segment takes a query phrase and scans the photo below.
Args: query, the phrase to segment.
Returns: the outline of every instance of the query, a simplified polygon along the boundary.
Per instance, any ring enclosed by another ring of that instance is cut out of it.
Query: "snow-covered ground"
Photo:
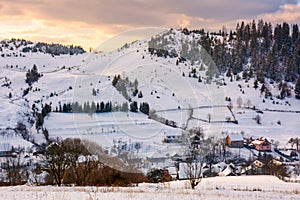
[[[38,187],[30,186],[0,187],[1,199],[21,199],[25,200],[34,199],[100,199],[118,200],[123,199],[143,199],[147,200],[158,199],[163,199],[167,200],[180,199],[184,200],[187,199],[238,199],[250,200],[255,199],[274,199],[294,200],[299,199],[300,189],[300,185],[295,183],[286,183],[273,176],[243,176],[239,177],[226,177],[206,178],[202,180],[195,190],[190,189],[188,181],[179,181],[157,184],[150,184],[146,183],[140,184],[136,187],[120,188],[122,187],[64,187],[42,186]]]
[[[282,100],[275,98],[280,92],[276,84],[269,84],[268,88],[273,93],[273,100],[264,98],[259,89],[255,90],[253,79],[247,81],[243,80],[231,82],[229,78],[224,75],[220,76],[217,81],[224,84],[218,84],[213,81],[210,85],[205,81],[206,71],[199,71],[199,66],[192,66],[189,61],[176,64],[177,58],[167,58],[154,56],[149,53],[147,45],[148,39],[132,43],[128,48],[118,49],[108,53],[53,56],[41,53],[24,53],[25,57],[0,57],[0,81],[1,85],[0,96],[0,128],[6,134],[6,128],[14,129],[20,121],[30,128],[30,137],[38,144],[45,142],[44,136],[36,131],[33,122],[32,105],[41,108],[44,103],[51,104],[53,111],[60,105],[77,101],[81,104],[87,101],[104,102],[110,101],[114,104],[121,104],[128,101],[112,85],[113,75],[120,74],[122,78],[128,77],[130,81],[138,80],[138,88],[143,94],[142,98],[131,96],[132,101],[137,101],[138,105],[143,102],[148,102],[151,109],[155,109],[158,116],[176,122],[178,127],[174,128],[150,119],[146,115],[139,113],[124,113],[118,112],[95,114],[50,113],[45,119],[44,127],[48,129],[50,137],[57,138],[78,137],[93,141],[108,149],[117,141],[125,142],[129,145],[139,141],[142,145],[138,151],[139,157],[163,156],[182,153],[182,145],[167,144],[162,142],[166,134],[180,134],[186,125],[189,114],[189,109],[193,108],[193,118],[189,121],[187,129],[195,127],[203,127],[206,136],[225,137],[220,134],[224,131],[244,132],[247,137],[266,137],[270,140],[279,141],[279,147],[285,147],[290,138],[299,136],[300,113],[265,111],[267,110],[300,111],[300,102],[293,95]],[[43,75],[37,82],[33,83],[32,88],[27,95],[23,96],[23,91],[29,87],[25,82],[26,72],[35,64]],[[233,112],[239,124],[220,122],[233,117],[227,107],[229,102],[224,100],[227,96],[232,99]],[[244,108],[238,108],[237,102],[239,98],[243,101],[241,107],[253,107],[262,110],[264,114],[259,114],[261,118],[261,125],[252,119],[258,115],[256,111]],[[197,75],[202,77],[202,82],[198,82],[197,78],[187,77],[193,67],[197,68]],[[188,37],[176,32],[177,37]],[[23,144],[20,142],[16,143],[28,147],[27,141]],[[209,115],[213,123],[207,123]],[[93,95],[93,88],[98,92]],[[22,140],[19,135],[18,139]]]

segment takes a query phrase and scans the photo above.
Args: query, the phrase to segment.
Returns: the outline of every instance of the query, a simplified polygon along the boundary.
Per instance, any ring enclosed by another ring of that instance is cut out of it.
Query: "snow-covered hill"
[[[182,146],[163,143],[165,134],[180,134],[185,129],[200,127],[204,129],[206,136],[224,137],[221,133],[225,131],[242,131],[249,137],[267,137],[271,140],[278,141],[280,146],[285,147],[289,139],[298,135],[299,115],[300,101],[295,98],[293,92],[291,97],[277,100],[276,96],[281,93],[276,84],[267,84],[268,89],[272,92],[273,98],[267,97],[259,89],[263,86],[258,83],[258,89],[254,89],[254,79],[233,81],[222,72],[219,77],[210,79],[206,76],[208,68],[212,64],[210,59],[192,58],[179,62],[177,57],[170,56],[160,57],[148,51],[149,38],[131,44],[111,52],[98,54],[86,53],[75,55],[62,55],[54,56],[50,54],[38,52],[21,52],[22,56],[6,56],[0,57],[0,82],[1,86],[0,95],[0,126],[2,137],[23,138],[15,130],[19,123],[25,124],[28,129],[28,141],[37,144],[42,144],[45,140],[44,136],[36,130],[35,124],[36,118],[33,107],[39,112],[45,104],[51,105],[53,111],[58,110],[64,104],[77,102],[82,105],[86,102],[111,102],[114,107],[126,103],[131,104],[112,84],[114,76],[118,75],[132,82],[136,79],[138,83],[138,90],[142,92],[142,97],[132,95],[132,91],[128,90],[129,97],[139,105],[144,102],[149,103],[151,109],[156,111],[158,116],[173,122],[177,125],[172,127],[150,119],[142,113],[122,112],[100,113],[61,113],[51,112],[46,116],[43,127],[48,129],[50,137],[55,138],[79,137],[91,140],[110,150],[116,140],[131,144],[138,142],[142,143],[142,147],[137,156],[145,158],[154,154],[167,157],[175,153],[182,153]],[[185,48],[189,49],[194,48],[193,41],[199,39],[197,34],[187,36],[180,32],[174,30],[165,37],[172,41],[168,47],[178,54]],[[29,86],[25,81],[27,71],[33,67],[33,65],[37,65],[38,70],[43,76],[36,82]],[[227,107],[229,96],[233,107],[233,114],[239,124],[225,123],[226,119],[232,120],[233,116]],[[8,46],[7,52],[19,54],[21,47],[15,48]],[[258,114],[261,118],[261,125],[253,120]],[[193,110],[192,118],[188,122],[189,112]],[[208,123],[208,115],[212,122],[220,123]],[[28,94],[24,95],[25,89],[29,90]],[[258,113],[257,109],[263,111]]]

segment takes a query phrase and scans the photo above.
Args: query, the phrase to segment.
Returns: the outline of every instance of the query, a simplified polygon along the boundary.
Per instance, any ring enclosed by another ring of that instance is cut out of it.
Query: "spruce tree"
[[[296,82],[295,89],[296,98],[299,99],[300,99],[300,76],[299,76]]]
[[[258,82],[257,78],[254,82],[254,86],[255,90],[258,88]]]

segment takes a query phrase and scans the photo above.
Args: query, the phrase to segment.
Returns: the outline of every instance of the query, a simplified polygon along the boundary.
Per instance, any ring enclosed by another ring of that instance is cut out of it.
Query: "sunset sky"
[[[83,46],[87,51],[89,47],[95,47],[108,39],[125,31],[143,27],[176,28],[184,27],[191,28],[203,28],[218,31],[224,24],[228,29],[234,29],[238,21],[244,20],[248,22],[253,19],[262,19],[276,23],[280,23],[284,21],[291,23],[300,23],[300,3],[296,0],[190,0],[82,0],[0,0],[0,39],[18,38],[22,38],[34,41],[40,41],[79,45]]]

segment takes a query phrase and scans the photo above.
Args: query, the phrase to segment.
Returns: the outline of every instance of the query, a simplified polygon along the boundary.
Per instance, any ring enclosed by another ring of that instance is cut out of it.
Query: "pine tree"
[[[93,87],[92,91],[92,95],[95,96],[96,96],[96,91]]]
[[[258,80],[256,79],[255,78],[254,85],[255,91],[258,87]]]
[[[138,110],[138,106],[136,101],[135,101],[131,103],[130,106],[130,111],[133,112],[137,112]]]
[[[27,74],[26,72],[26,83],[31,86],[33,82],[39,81],[38,80],[42,75],[39,73],[38,72],[37,66],[34,64],[31,70],[28,70]]]
[[[201,76],[198,77],[198,82],[202,82]],[[174,93],[173,92],[173,94],[174,94]]]
[[[227,77],[231,77],[232,75],[231,68],[229,68],[226,74]]]
[[[297,24],[294,24],[293,26],[292,37],[292,41],[294,44],[298,42],[299,36],[299,29]]]
[[[149,104],[145,102],[144,102],[140,104],[140,111],[143,113],[148,115],[150,110]]]
[[[296,98],[299,99],[300,99],[300,76],[299,76],[296,82],[295,86],[295,90]]]
[[[138,95],[138,98],[142,98],[143,96],[142,91],[140,91]]]

